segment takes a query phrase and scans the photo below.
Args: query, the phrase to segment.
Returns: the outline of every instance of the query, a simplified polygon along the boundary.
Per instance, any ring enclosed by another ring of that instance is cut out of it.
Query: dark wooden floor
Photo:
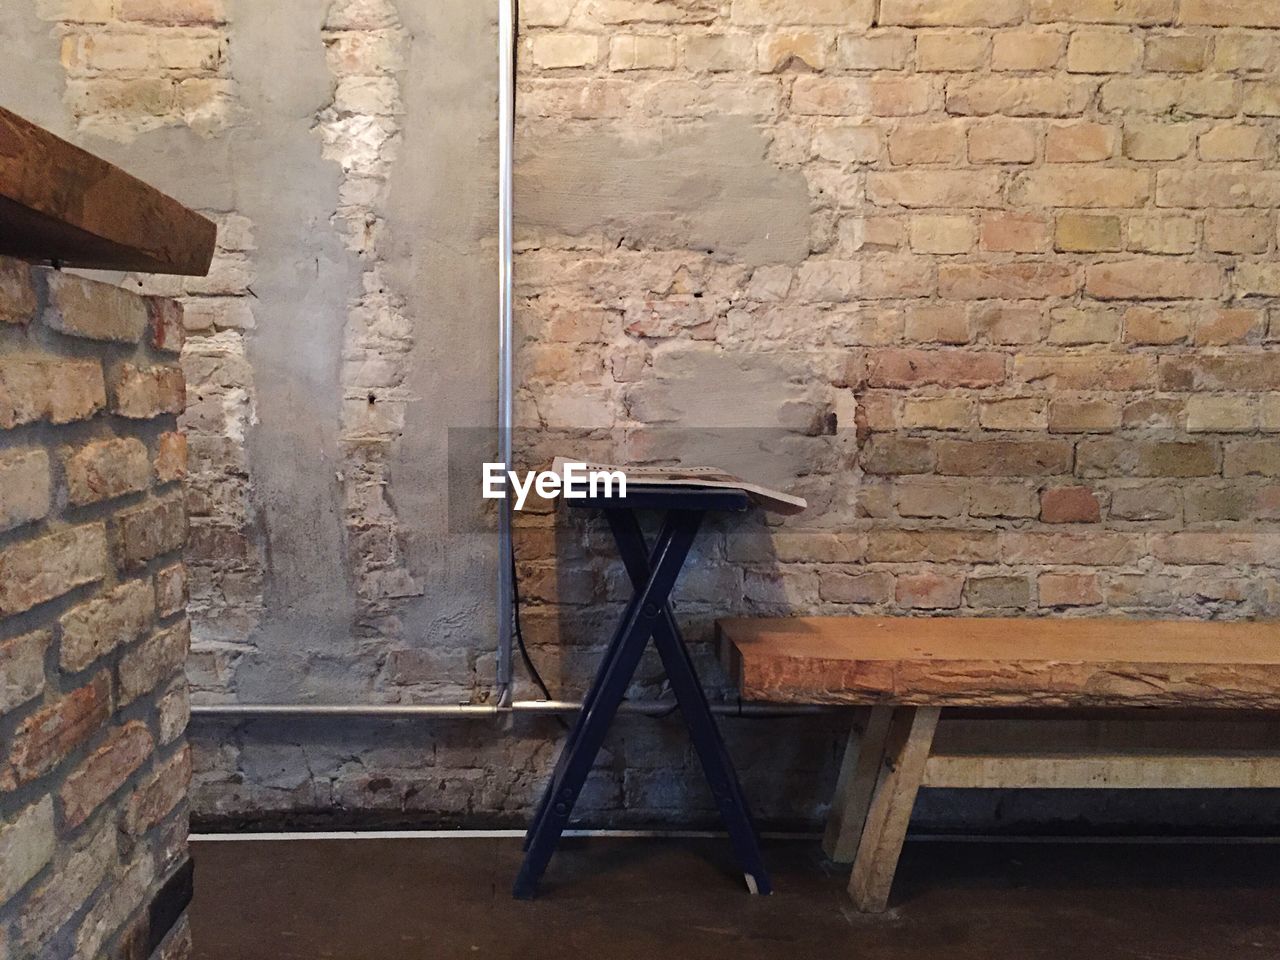
[[[780,960],[847,957],[868,960],[1275,960],[1280,957],[1280,844],[1020,844],[929,841],[908,843],[890,913],[875,918],[854,913],[844,893],[845,875],[824,863],[815,842],[771,842],[766,851],[778,892],[770,898],[750,898],[735,875],[722,840],[608,839],[568,840],[553,862],[540,900],[516,903],[508,894],[520,857],[518,839],[207,842],[193,845],[197,870],[193,921],[197,960],[407,960],[589,958],[604,960]]]

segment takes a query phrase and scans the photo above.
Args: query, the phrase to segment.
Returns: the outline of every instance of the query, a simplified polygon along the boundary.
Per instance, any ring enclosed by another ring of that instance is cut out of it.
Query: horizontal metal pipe
[[[570,701],[523,700],[504,707],[492,704],[216,704],[192,705],[192,717],[226,718],[235,719],[275,716],[294,717],[336,717],[404,719],[430,717],[463,719],[501,716],[509,714],[564,714],[580,712],[582,703]],[[732,701],[709,704],[712,712],[721,715],[751,717],[791,716],[823,714],[844,708],[819,705],[775,705]],[[675,700],[653,700],[649,701],[623,701],[619,712],[646,715],[661,715],[678,710]]]

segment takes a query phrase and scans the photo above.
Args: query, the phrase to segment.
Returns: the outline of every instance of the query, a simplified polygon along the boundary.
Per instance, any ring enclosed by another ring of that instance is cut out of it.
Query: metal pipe
[[[498,218],[499,274],[499,354],[498,391],[499,459],[509,470],[513,462],[512,430],[514,417],[513,340],[513,175],[516,19],[516,0],[499,0],[498,23],[498,84],[499,214]],[[498,573],[497,594],[498,646],[496,664],[497,701],[501,705],[507,705],[511,699],[514,620],[514,561],[510,501],[501,500],[498,511]]]
[[[192,717],[250,718],[267,716],[406,719],[427,717],[450,718],[477,718],[519,714],[538,714],[555,715],[581,711],[582,703],[570,701],[524,700],[505,705],[491,704],[219,704],[192,705]],[[824,705],[802,704],[788,705],[748,703],[729,701],[709,704],[713,713],[730,716],[753,717],[814,715],[828,713],[847,708]],[[661,715],[678,710],[675,700],[651,700],[647,701],[623,701],[618,711],[629,714]]]

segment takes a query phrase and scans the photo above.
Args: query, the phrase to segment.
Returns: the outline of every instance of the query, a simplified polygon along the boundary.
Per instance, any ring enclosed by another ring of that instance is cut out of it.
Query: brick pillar
[[[183,912],[189,895],[186,800],[192,765],[185,735],[189,707],[183,666],[189,645],[185,573],[180,554],[187,533],[180,481],[186,473],[186,445],[175,424],[186,398],[176,352],[182,348],[182,311],[177,303],[0,258],[0,955],[15,958],[184,956],[190,940]]]

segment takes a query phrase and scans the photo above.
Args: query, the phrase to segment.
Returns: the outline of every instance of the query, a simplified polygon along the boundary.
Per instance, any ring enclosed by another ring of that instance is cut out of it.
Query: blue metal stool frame
[[[772,890],[743,792],[669,604],[669,597],[706,512],[744,512],[751,504],[744,490],[631,486],[626,498],[590,498],[565,502],[574,507],[603,510],[634,590],[565,744],[524,843],[526,854],[512,891],[518,899],[532,898],[570,817],[571,812],[651,636],[654,641],[751,893],[768,894]],[[650,551],[635,512],[639,510],[663,510],[666,514],[655,546]]]

